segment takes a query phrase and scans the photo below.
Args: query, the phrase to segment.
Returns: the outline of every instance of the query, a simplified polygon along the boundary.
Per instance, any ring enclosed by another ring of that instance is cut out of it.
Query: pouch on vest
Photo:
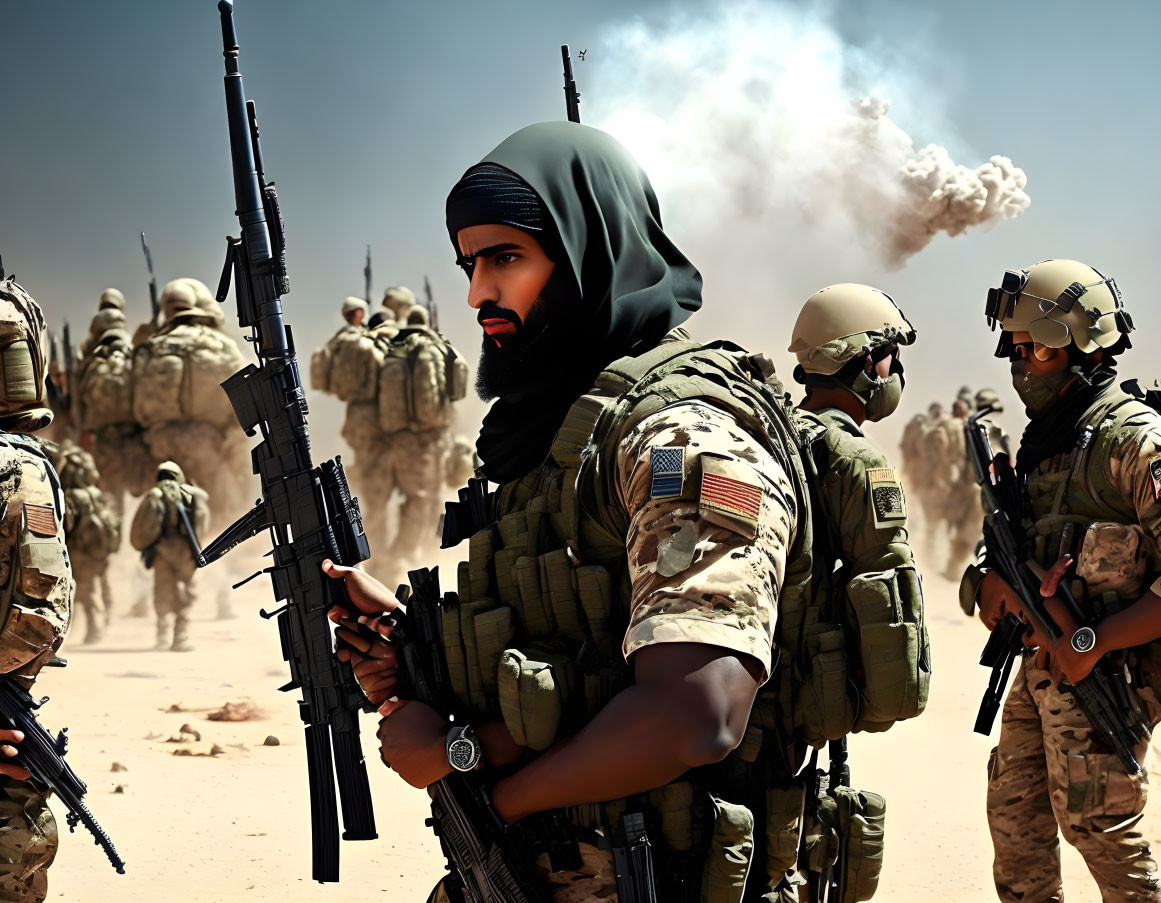
[[[715,817],[713,823],[702,881],[700,903],[740,903],[744,890],[754,851],[754,816],[748,808],[711,796]]]
[[[930,677],[929,643],[922,617],[922,596],[918,576],[914,568],[906,567],[856,576],[847,584],[847,596],[863,672],[859,690],[861,701],[855,730],[883,731],[896,721],[914,717],[923,711],[927,702]]]
[[[799,835],[805,798],[805,787],[801,781],[795,781],[786,787],[767,787],[766,792],[766,863],[767,877],[771,887],[776,886],[795,865],[798,855]]]
[[[401,357],[387,356],[379,368],[378,382],[379,426],[384,432],[391,433],[407,428],[411,421],[409,406],[410,382],[407,361]]]
[[[331,356],[329,346],[323,346],[314,350],[311,354],[309,371],[312,390],[327,393],[331,392],[330,383]]]
[[[566,702],[572,690],[572,665],[564,655],[542,650],[505,649],[500,656],[498,667],[498,693],[501,712],[506,726],[516,742],[536,751],[545,751],[555,742]]]
[[[454,402],[466,398],[469,380],[469,368],[463,356],[448,344],[444,352],[447,358],[447,370],[448,376],[447,383],[449,400]]]
[[[808,680],[801,688],[799,698],[805,738],[810,745],[820,746],[824,741],[837,740],[851,731],[855,716],[854,706],[848,692],[848,671],[844,632],[836,628],[805,636],[805,647],[810,669]]]
[[[807,840],[809,871],[824,875],[831,873],[839,888],[838,903],[858,903],[871,899],[876,891],[882,868],[886,802],[880,795],[839,785],[828,791],[818,802],[819,809]]]
[[[482,688],[489,698],[495,698],[497,693],[498,668],[502,653],[512,642],[514,635],[514,622],[512,609],[506,606],[502,606],[474,615],[474,627]]]

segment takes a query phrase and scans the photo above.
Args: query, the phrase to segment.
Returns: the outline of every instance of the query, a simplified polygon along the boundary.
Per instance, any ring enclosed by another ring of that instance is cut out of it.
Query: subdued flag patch
[[[685,447],[653,447],[651,451],[651,463],[652,479],[650,496],[654,499],[669,498],[681,496],[684,486],[684,465]]]
[[[877,529],[887,528],[906,522],[906,505],[903,489],[893,467],[874,468],[867,471],[868,493],[873,511],[874,524]]]
[[[27,527],[32,533],[43,536],[55,536],[57,532],[55,513],[51,506],[39,505],[24,503],[24,511]]]
[[[700,458],[702,465],[702,477],[699,504],[700,514],[708,520],[733,530],[751,539],[755,537],[761,509],[762,489],[758,476],[752,467],[741,462],[703,454]]]

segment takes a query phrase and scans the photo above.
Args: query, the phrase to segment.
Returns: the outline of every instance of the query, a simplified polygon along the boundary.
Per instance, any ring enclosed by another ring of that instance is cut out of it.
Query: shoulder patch
[[[755,538],[761,509],[763,491],[756,472],[752,467],[744,463],[703,453],[700,457],[702,470],[699,505],[699,512],[706,520],[732,530],[750,539]]]
[[[1155,500],[1161,500],[1161,456],[1157,456],[1149,461],[1149,472],[1153,482]]]
[[[867,471],[868,493],[871,503],[875,529],[888,528],[906,521],[906,502],[900,482],[893,467],[873,468]]]
[[[40,505],[25,503],[24,508],[25,518],[28,530],[39,536],[57,536],[57,524],[55,511],[51,505]]]
[[[669,447],[655,447],[651,449],[651,467],[652,477],[650,497],[654,499],[670,498],[681,496],[684,488],[684,475],[685,447],[671,446]]]

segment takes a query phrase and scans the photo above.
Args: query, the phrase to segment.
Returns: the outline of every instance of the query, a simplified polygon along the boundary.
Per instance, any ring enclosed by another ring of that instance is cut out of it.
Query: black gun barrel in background
[[[1052,618],[1040,593],[1041,581],[1028,565],[1012,521],[1019,509],[1017,479],[1007,455],[993,456],[985,425],[973,414],[968,417],[964,428],[967,447],[973,462],[977,480],[983,491],[987,511],[984,522],[984,538],[988,564],[1005,580],[1022,602],[1025,614],[1043,634],[1055,640],[1061,637],[1062,631]],[[1087,677],[1072,686],[1074,698],[1091,725],[1095,736],[1109,746],[1118,755],[1130,775],[1143,771],[1133,752],[1133,746],[1148,737],[1148,729],[1122,670],[1114,670],[1107,658],[1101,660]],[[1078,625],[1086,623],[1083,612],[1068,588],[1066,579],[1058,584],[1058,596]],[[996,691],[990,685],[988,696]],[[977,729],[983,725],[978,717]]]
[[[263,494],[258,503],[201,552],[199,567],[215,561],[240,542],[265,530],[271,536],[273,563],[267,568],[277,600],[286,603],[269,617],[276,617],[283,654],[292,677],[282,690],[301,690],[299,713],[305,726],[312,821],[312,876],[320,882],[339,880],[339,800],[345,839],[374,839],[376,835],[368,778],[359,740],[359,714],[368,704],[349,666],[336,659],[328,611],[334,604],[351,605],[342,582],[328,579],[320,572],[323,559],[350,566],[369,557],[357,501],[351,496],[338,458],[317,468],[312,464],[305,397],[289,326],[284,322],[281,298],[289,289],[282,218],[275,186],[264,181],[255,106],[246,100],[238,64],[238,50],[230,0],[218,2],[222,28],[226,100],[237,215],[242,237],[227,239],[227,259],[216,297],[223,302],[233,282],[240,326],[251,329],[257,360],[222,383],[245,433],[262,437],[251,455]]]
[[[64,729],[54,738],[36,719],[36,711],[47,699],[34,700],[30,694],[12,678],[0,677],[0,724],[7,729],[20,730],[25,738],[16,746],[17,756],[8,761],[30,772],[32,782],[41,792],[52,791],[67,809],[67,822],[71,830],[82,823],[106,854],[118,874],[124,874],[124,864],[110,838],[82,800],[88,788],[65,760],[67,741]]]
[[[368,243],[366,250],[366,254],[364,270],[365,294],[364,299],[369,306],[372,302],[372,270],[371,247]]]
[[[568,45],[564,44],[561,48],[564,76],[564,90],[566,98],[566,109],[567,119],[572,122],[580,123],[579,108],[580,96],[577,89],[573,74],[572,62]]]
[[[154,271],[153,263],[150,250],[147,243],[145,234],[142,230],[140,234],[141,245],[146,260],[149,277],[149,288],[151,311],[151,321],[157,323],[160,311],[157,282]]]

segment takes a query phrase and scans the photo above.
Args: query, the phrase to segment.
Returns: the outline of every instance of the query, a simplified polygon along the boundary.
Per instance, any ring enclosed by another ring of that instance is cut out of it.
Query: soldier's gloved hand
[[[16,745],[24,739],[23,731],[0,729],[0,752],[6,757],[15,757],[18,753]],[[0,774],[21,781],[28,781],[32,775],[22,767],[0,761]]]

